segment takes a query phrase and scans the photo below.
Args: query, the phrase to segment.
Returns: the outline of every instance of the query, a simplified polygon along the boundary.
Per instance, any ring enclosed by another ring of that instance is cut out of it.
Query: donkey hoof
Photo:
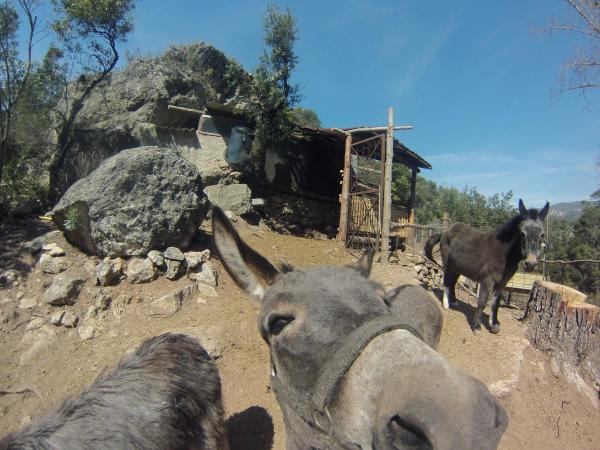
[[[496,334],[499,333],[500,329],[500,325],[499,324],[495,324],[491,327],[490,331],[492,334]]]
[[[458,301],[454,300],[455,301],[450,301],[449,306],[451,307],[449,308],[454,308],[458,307],[459,303]]]
[[[479,323],[472,325],[472,330],[475,334],[476,333],[481,331],[481,324]]]

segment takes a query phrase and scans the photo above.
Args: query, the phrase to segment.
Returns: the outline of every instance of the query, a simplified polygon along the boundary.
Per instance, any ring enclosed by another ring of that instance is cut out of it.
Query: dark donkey
[[[488,449],[495,449],[507,425],[506,413],[482,383],[454,368],[430,346],[437,345],[442,323],[441,311],[429,294],[419,287],[405,287],[392,292],[384,298],[377,294],[376,286],[367,279],[371,269],[372,253],[366,252],[357,265],[296,270],[286,267],[280,271],[243,242],[221,210],[214,207],[212,215],[213,236],[216,248],[227,270],[240,287],[260,302],[258,325],[260,333],[271,350],[271,384],[284,416],[288,450],[321,449]]]
[[[219,450],[228,448],[223,422],[220,379],[216,366],[199,343],[186,335],[166,333],[143,342],[132,354],[125,356],[114,370],[101,376],[78,397],[68,399],[51,414],[0,440],[0,449],[44,449],[48,450],[91,449],[168,449]]]
[[[499,333],[500,325],[497,317],[501,294],[506,284],[516,272],[520,261],[524,260],[525,271],[531,271],[537,266],[537,259],[541,251],[544,238],[544,229],[543,222],[549,210],[549,202],[541,210],[527,209],[521,200],[519,200],[519,214],[495,230],[484,232],[465,224],[455,223],[445,233],[433,235],[425,244],[424,254],[433,261],[432,249],[439,241],[444,270],[444,284],[443,305],[445,309],[456,303],[455,286],[460,274],[479,282],[478,304],[471,324],[474,330],[481,330],[481,314],[487,303],[489,294],[493,291],[493,301],[489,318],[489,325],[491,333]]]

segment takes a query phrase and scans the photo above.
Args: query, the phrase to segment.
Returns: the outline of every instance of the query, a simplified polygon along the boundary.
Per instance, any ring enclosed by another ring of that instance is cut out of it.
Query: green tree
[[[600,207],[591,205],[586,208],[578,219],[574,221],[563,219],[554,219],[550,224],[550,231],[547,259],[568,261],[587,260],[595,261],[600,260]],[[551,280],[572,286],[585,293],[591,295],[596,302],[600,301],[600,272],[598,262],[577,262],[568,264],[556,263],[548,263],[548,272]]]
[[[294,126],[291,110],[300,99],[300,89],[298,85],[291,83],[291,75],[297,64],[297,58],[294,48],[298,32],[295,18],[289,8],[282,13],[276,5],[270,4],[263,18],[264,38],[265,48],[259,65],[250,78],[245,78],[238,67],[234,64],[229,67],[227,78],[242,81],[242,97],[246,97],[245,113],[255,122],[255,136],[251,152],[251,157],[256,173],[262,177],[267,149],[278,150],[290,139]]]
[[[31,71],[33,41],[37,24],[37,19],[32,11],[35,5],[35,0],[18,0],[18,4],[26,19],[28,28],[24,56],[20,50],[17,35],[19,27],[19,14],[12,2],[6,1],[0,3],[0,67],[0,115],[1,119],[0,126],[0,188],[2,188],[6,164],[10,158],[14,158],[16,153],[14,132],[13,132],[15,108],[27,87]]]
[[[79,74],[74,82],[65,83],[63,95],[65,100],[59,113],[58,134],[56,147],[50,167],[50,197],[54,202],[61,194],[65,187],[60,178],[67,152],[73,142],[73,133],[76,119],[90,93],[101,83],[106,80],[115,67],[119,59],[118,43],[124,41],[133,28],[133,24],[130,14],[135,4],[134,0],[52,0],[59,18],[53,25],[66,56],[74,63],[73,67]]]
[[[422,224],[441,224],[444,218],[444,214],[448,215],[450,222],[464,222],[480,228],[490,228],[500,225],[516,214],[516,210],[512,205],[513,195],[512,191],[493,195],[488,197],[480,193],[474,188],[465,187],[462,191],[452,187],[439,186],[434,182],[417,175],[416,195],[415,204],[417,221]],[[411,174],[409,169],[403,165],[395,164],[393,168],[392,190],[393,200],[405,205],[409,203],[410,189],[410,180]]]
[[[48,165],[54,140],[53,116],[55,107],[60,99],[66,75],[66,68],[62,61],[62,52],[55,48],[51,47],[41,62],[33,63],[28,84],[14,110],[13,130],[14,134],[13,147],[15,151],[7,162],[5,176],[9,188],[5,192],[10,203],[14,204],[25,200],[45,198],[48,186]]]
[[[301,126],[317,129],[321,127],[321,123],[319,118],[316,112],[309,108],[301,108],[297,107],[292,112],[292,119],[295,124]]]

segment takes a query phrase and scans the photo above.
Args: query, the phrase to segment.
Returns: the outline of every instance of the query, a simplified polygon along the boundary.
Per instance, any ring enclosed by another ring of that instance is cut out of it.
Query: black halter
[[[316,428],[327,436],[333,442],[333,428],[329,414],[328,407],[333,399],[341,380],[356,359],[368,344],[380,334],[397,329],[407,330],[421,340],[424,340],[415,329],[403,323],[393,315],[386,315],[377,317],[364,323],[348,335],[339,349],[322,366],[313,392],[299,392],[283,384],[279,377],[275,373],[271,378],[271,384],[280,405],[288,405],[311,427]]]

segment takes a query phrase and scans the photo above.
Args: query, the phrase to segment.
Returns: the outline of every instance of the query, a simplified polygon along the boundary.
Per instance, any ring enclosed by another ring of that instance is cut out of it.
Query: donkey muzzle
[[[537,265],[537,259],[535,258],[527,258],[524,262],[523,264],[526,271],[529,272],[533,271]]]

